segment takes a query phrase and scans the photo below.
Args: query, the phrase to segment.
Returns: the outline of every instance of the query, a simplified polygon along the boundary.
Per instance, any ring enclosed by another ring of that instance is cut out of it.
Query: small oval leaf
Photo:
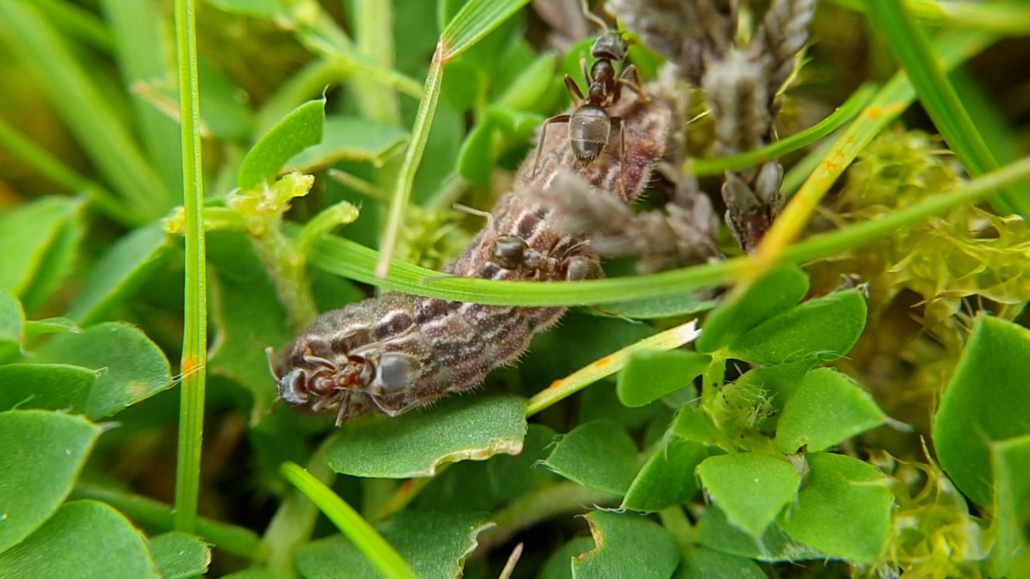
[[[338,473],[359,476],[385,478],[403,478],[433,476],[442,464],[463,460],[484,460],[496,454],[520,454],[527,428],[525,417],[525,399],[513,396],[484,396],[470,395],[449,399],[433,407],[415,410],[396,418],[375,417],[351,422],[343,426],[337,440],[327,448],[326,459],[330,467]]]
[[[729,520],[755,537],[761,536],[769,525],[786,505],[796,497],[801,480],[798,472],[792,464],[780,457],[753,453],[740,453],[710,457],[697,467],[697,472],[706,491],[726,514]]]
[[[200,576],[207,572],[211,559],[210,547],[201,540],[194,536],[178,532],[171,532],[152,537],[149,542],[150,551],[161,575],[162,579],[186,579]]]
[[[794,539],[829,555],[863,563],[878,563],[891,530],[891,513],[893,497],[887,478],[873,466],[848,456],[823,453],[805,454],[810,470],[796,501],[789,505],[778,519],[778,525]]]
[[[655,451],[633,481],[625,496],[621,508],[649,512],[656,512],[668,507],[681,504],[691,499],[699,491],[699,486],[693,473],[699,464],[709,456],[709,452],[704,444],[693,442],[674,435],[669,437]]]
[[[97,371],[77,366],[58,364],[13,364],[0,366],[0,411],[9,410],[16,407],[23,410],[32,409],[59,410],[77,413],[85,412],[91,390],[99,375]]]
[[[5,449],[0,455],[0,552],[17,544],[50,517],[69,493],[101,429],[83,418],[50,412],[32,410],[0,412],[0,437]]]
[[[7,343],[15,344],[20,347],[23,339],[24,313],[20,301],[8,292],[4,290],[0,289],[0,344]]]
[[[669,579],[680,562],[679,548],[673,536],[666,530],[650,520],[637,514],[620,514],[604,511],[595,511],[586,516],[597,548],[572,559],[572,574],[575,579],[588,579],[618,577],[632,577],[636,579]]]
[[[883,423],[886,417],[869,394],[856,385],[845,375],[831,368],[821,368],[809,372],[804,378],[800,389],[786,404],[777,426],[776,442],[778,449],[786,454],[793,454],[803,446],[807,446],[807,452],[821,451],[835,446],[848,439]]]
[[[681,350],[657,351],[645,350],[632,353],[619,376],[617,384],[617,394],[623,405],[630,407],[640,407],[691,384],[695,378],[703,373],[711,362],[710,356],[691,351]]]
[[[581,425],[559,439],[546,461],[547,466],[559,474],[586,487],[622,496],[628,490],[638,471],[637,447],[625,429],[610,420],[598,420]]]
[[[237,178],[237,183],[240,190],[244,192],[258,189],[262,184],[275,178],[287,161],[305,149],[322,142],[325,119],[325,97],[306,102],[292,111],[258,141],[243,160]]]
[[[808,301],[763,323],[739,336],[727,347],[726,356],[757,364],[779,364],[791,361],[800,361],[814,354],[822,361],[830,361],[844,356],[858,340],[865,326],[867,309],[865,299],[859,290],[853,289],[834,293]]]
[[[80,334],[59,334],[37,352],[38,361],[71,364],[104,371],[91,390],[86,410],[89,417],[94,419],[106,417],[172,386],[169,364],[162,351],[138,329],[126,323],[112,322],[97,325]]]
[[[54,516],[22,543],[0,555],[0,577],[74,577],[78,579],[130,579],[151,578],[157,576],[157,570],[149,554],[144,537],[126,518],[105,503],[83,500],[64,504]]]
[[[343,161],[367,162],[379,167],[400,152],[407,141],[408,135],[404,130],[395,126],[358,117],[332,116],[325,118],[322,140],[292,156],[285,164],[285,169],[309,173]]]

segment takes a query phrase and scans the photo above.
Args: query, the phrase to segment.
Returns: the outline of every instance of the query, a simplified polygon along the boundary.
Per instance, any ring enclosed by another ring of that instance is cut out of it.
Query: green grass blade
[[[101,19],[88,10],[66,0],[35,0],[34,4],[48,20],[67,35],[108,54],[114,54],[117,49],[117,43],[114,35]]]
[[[529,2],[529,0],[470,0],[455,16],[453,20],[448,24],[442,35],[443,48],[443,58],[445,62],[454,59],[488,34]]]
[[[381,243],[382,253],[376,270],[378,278],[385,278],[389,271],[392,254],[397,242],[400,229],[403,224],[403,216],[412,192],[415,177],[425,149],[441,90],[443,78],[442,40],[435,52],[426,81],[424,94],[418,109],[412,130],[411,138],[398,174],[392,198],[386,226]]]
[[[163,216],[170,207],[164,185],[154,172],[121,121],[90,76],[96,72],[89,71],[77,61],[59,33],[43,19],[31,4],[24,2],[0,2],[0,34],[6,37],[13,52],[44,89],[50,101],[99,170],[136,212],[150,220]]]
[[[978,2],[970,2],[966,0],[910,0],[904,4],[913,16],[929,24],[953,27],[960,27],[1015,36],[1024,35],[1030,32],[1030,5],[1018,1],[998,0]],[[866,13],[870,10],[866,0],[831,0],[833,4],[858,12]]]
[[[357,512],[327,487],[296,464],[288,462],[282,465],[281,472],[284,477],[314,503],[366,557],[385,579],[417,579],[417,575],[390,544],[383,539]]]
[[[201,160],[200,113],[195,14],[195,0],[175,0],[176,45],[178,58],[185,221],[185,315],[182,359],[180,369],[182,374],[175,500],[175,530],[192,534],[196,525],[203,427],[207,354],[207,286],[204,230],[202,225],[203,179]]]
[[[152,166],[157,170],[166,187],[165,191],[170,197],[165,201],[170,207],[178,204],[178,193],[182,188],[182,173],[179,142],[180,134],[178,123],[138,94],[133,94],[133,86],[139,83],[167,82],[169,72],[163,54],[159,31],[161,21],[156,4],[134,0],[102,0],[104,12],[117,39],[118,47],[116,58],[126,90],[130,92],[137,129]]]
[[[741,257],[715,263],[647,275],[566,283],[510,282],[460,278],[426,280],[441,275],[434,271],[401,262],[394,262],[390,277],[384,280],[376,278],[374,266],[379,256],[375,251],[339,237],[328,237],[317,243],[308,259],[311,265],[328,272],[355,280],[409,293],[460,301],[519,306],[563,306],[599,304],[666,296],[725,283],[744,276],[757,267],[755,258]],[[1025,158],[1000,170],[972,181],[955,190],[939,194],[875,220],[854,224],[833,232],[811,237],[788,248],[780,257],[782,262],[801,263],[831,256],[872,242],[901,228],[916,225],[931,216],[940,214],[960,205],[979,201],[1001,188],[1030,180],[1030,158]]]
[[[759,246],[757,253],[761,266],[753,272],[756,276],[776,262],[780,253],[801,234],[823,197],[864,148],[914,102],[917,93],[904,72],[899,72],[881,89],[855,121],[846,129],[777,218]],[[994,40],[994,36],[972,31],[958,31],[939,37],[940,55],[946,69],[951,69],[981,51]]]
[[[872,82],[861,87],[842,105],[832,114],[822,121],[805,130],[773,143],[760,149],[728,157],[721,157],[706,159],[689,159],[685,161],[683,171],[699,176],[718,175],[725,172],[759,165],[773,159],[779,158],[811,144],[832,133],[857,115],[872,98],[878,87]]]
[[[925,32],[896,0],[868,0],[870,8],[867,14],[872,24],[880,31],[911,80],[922,103],[949,146],[957,155],[971,175],[978,176],[999,167],[994,154],[976,127],[941,65]],[[1008,214],[1016,213],[1025,217],[1030,216],[1030,202],[1021,199],[1010,192],[1003,192],[991,201],[995,208]]]
[[[379,0],[355,0],[354,4],[355,40],[359,52],[387,68],[392,68],[395,52],[392,26],[394,19],[392,3]],[[368,82],[358,77],[354,79],[356,98],[363,115],[367,118],[389,124],[400,125],[400,110],[396,92],[390,87],[383,84]]]

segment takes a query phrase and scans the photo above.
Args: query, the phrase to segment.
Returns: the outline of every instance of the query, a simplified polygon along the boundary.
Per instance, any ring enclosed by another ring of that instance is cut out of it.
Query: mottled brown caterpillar
[[[307,406],[314,411],[335,412],[337,425],[372,410],[393,416],[446,395],[471,389],[482,382],[491,369],[510,363],[525,351],[533,335],[553,325],[566,309],[482,305],[390,292],[321,315],[283,351],[273,370],[280,397],[290,404]],[[555,226],[554,210],[537,201],[544,197],[531,192],[567,186],[572,178],[603,192],[623,190],[627,202],[637,198],[647,183],[653,165],[662,157],[673,116],[669,106],[661,99],[652,97],[649,103],[627,98],[612,108],[625,124],[625,155],[619,139],[612,139],[598,158],[587,161],[576,156],[568,144],[567,127],[555,127],[541,145],[541,162],[534,174],[525,162],[518,173],[514,191],[501,197],[492,214],[492,224],[479,233],[460,256],[442,271],[459,276],[503,280],[565,281],[600,276],[600,267],[584,236],[570,235]],[[624,179],[625,189],[616,186]]]

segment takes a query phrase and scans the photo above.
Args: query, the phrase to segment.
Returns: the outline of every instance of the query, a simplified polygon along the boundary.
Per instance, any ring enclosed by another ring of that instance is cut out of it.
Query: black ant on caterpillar
[[[585,96],[571,76],[565,74],[564,81],[569,95],[577,105],[573,113],[558,115],[547,119],[542,126],[531,175],[535,176],[548,126],[553,123],[569,123],[568,138],[571,149],[577,158],[589,162],[598,157],[608,144],[613,126],[618,125],[620,136],[620,171],[625,162],[625,129],[622,118],[610,116],[608,109],[619,101],[623,84],[637,93],[642,101],[647,102],[636,67],[632,65],[626,66],[617,78],[612,61],[625,62],[629,45],[620,32],[610,30],[605,22],[589,11],[586,0],[581,0],[584,16],[601,27],[603,32],[594,42],[591,48],[591,55],[597,60],[588,71],[585,57],[579,60],[588,91]],[[620,184],[625,191],[625,183],[620,175]]]

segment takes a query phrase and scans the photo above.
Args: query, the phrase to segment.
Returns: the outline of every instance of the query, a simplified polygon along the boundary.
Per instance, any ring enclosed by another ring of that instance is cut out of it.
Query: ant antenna
[[[496,231],[494,219],[492,214],[458,203],[454,203],[452,206],[453,209],[470,215],[486,218],[489,229]]]
[[[581,0],[581,7],[585,18],[599,26],[605,34],[608,33],[609,29],[606,22],[598,16],[590,11],[589,8],[588,0]]]

